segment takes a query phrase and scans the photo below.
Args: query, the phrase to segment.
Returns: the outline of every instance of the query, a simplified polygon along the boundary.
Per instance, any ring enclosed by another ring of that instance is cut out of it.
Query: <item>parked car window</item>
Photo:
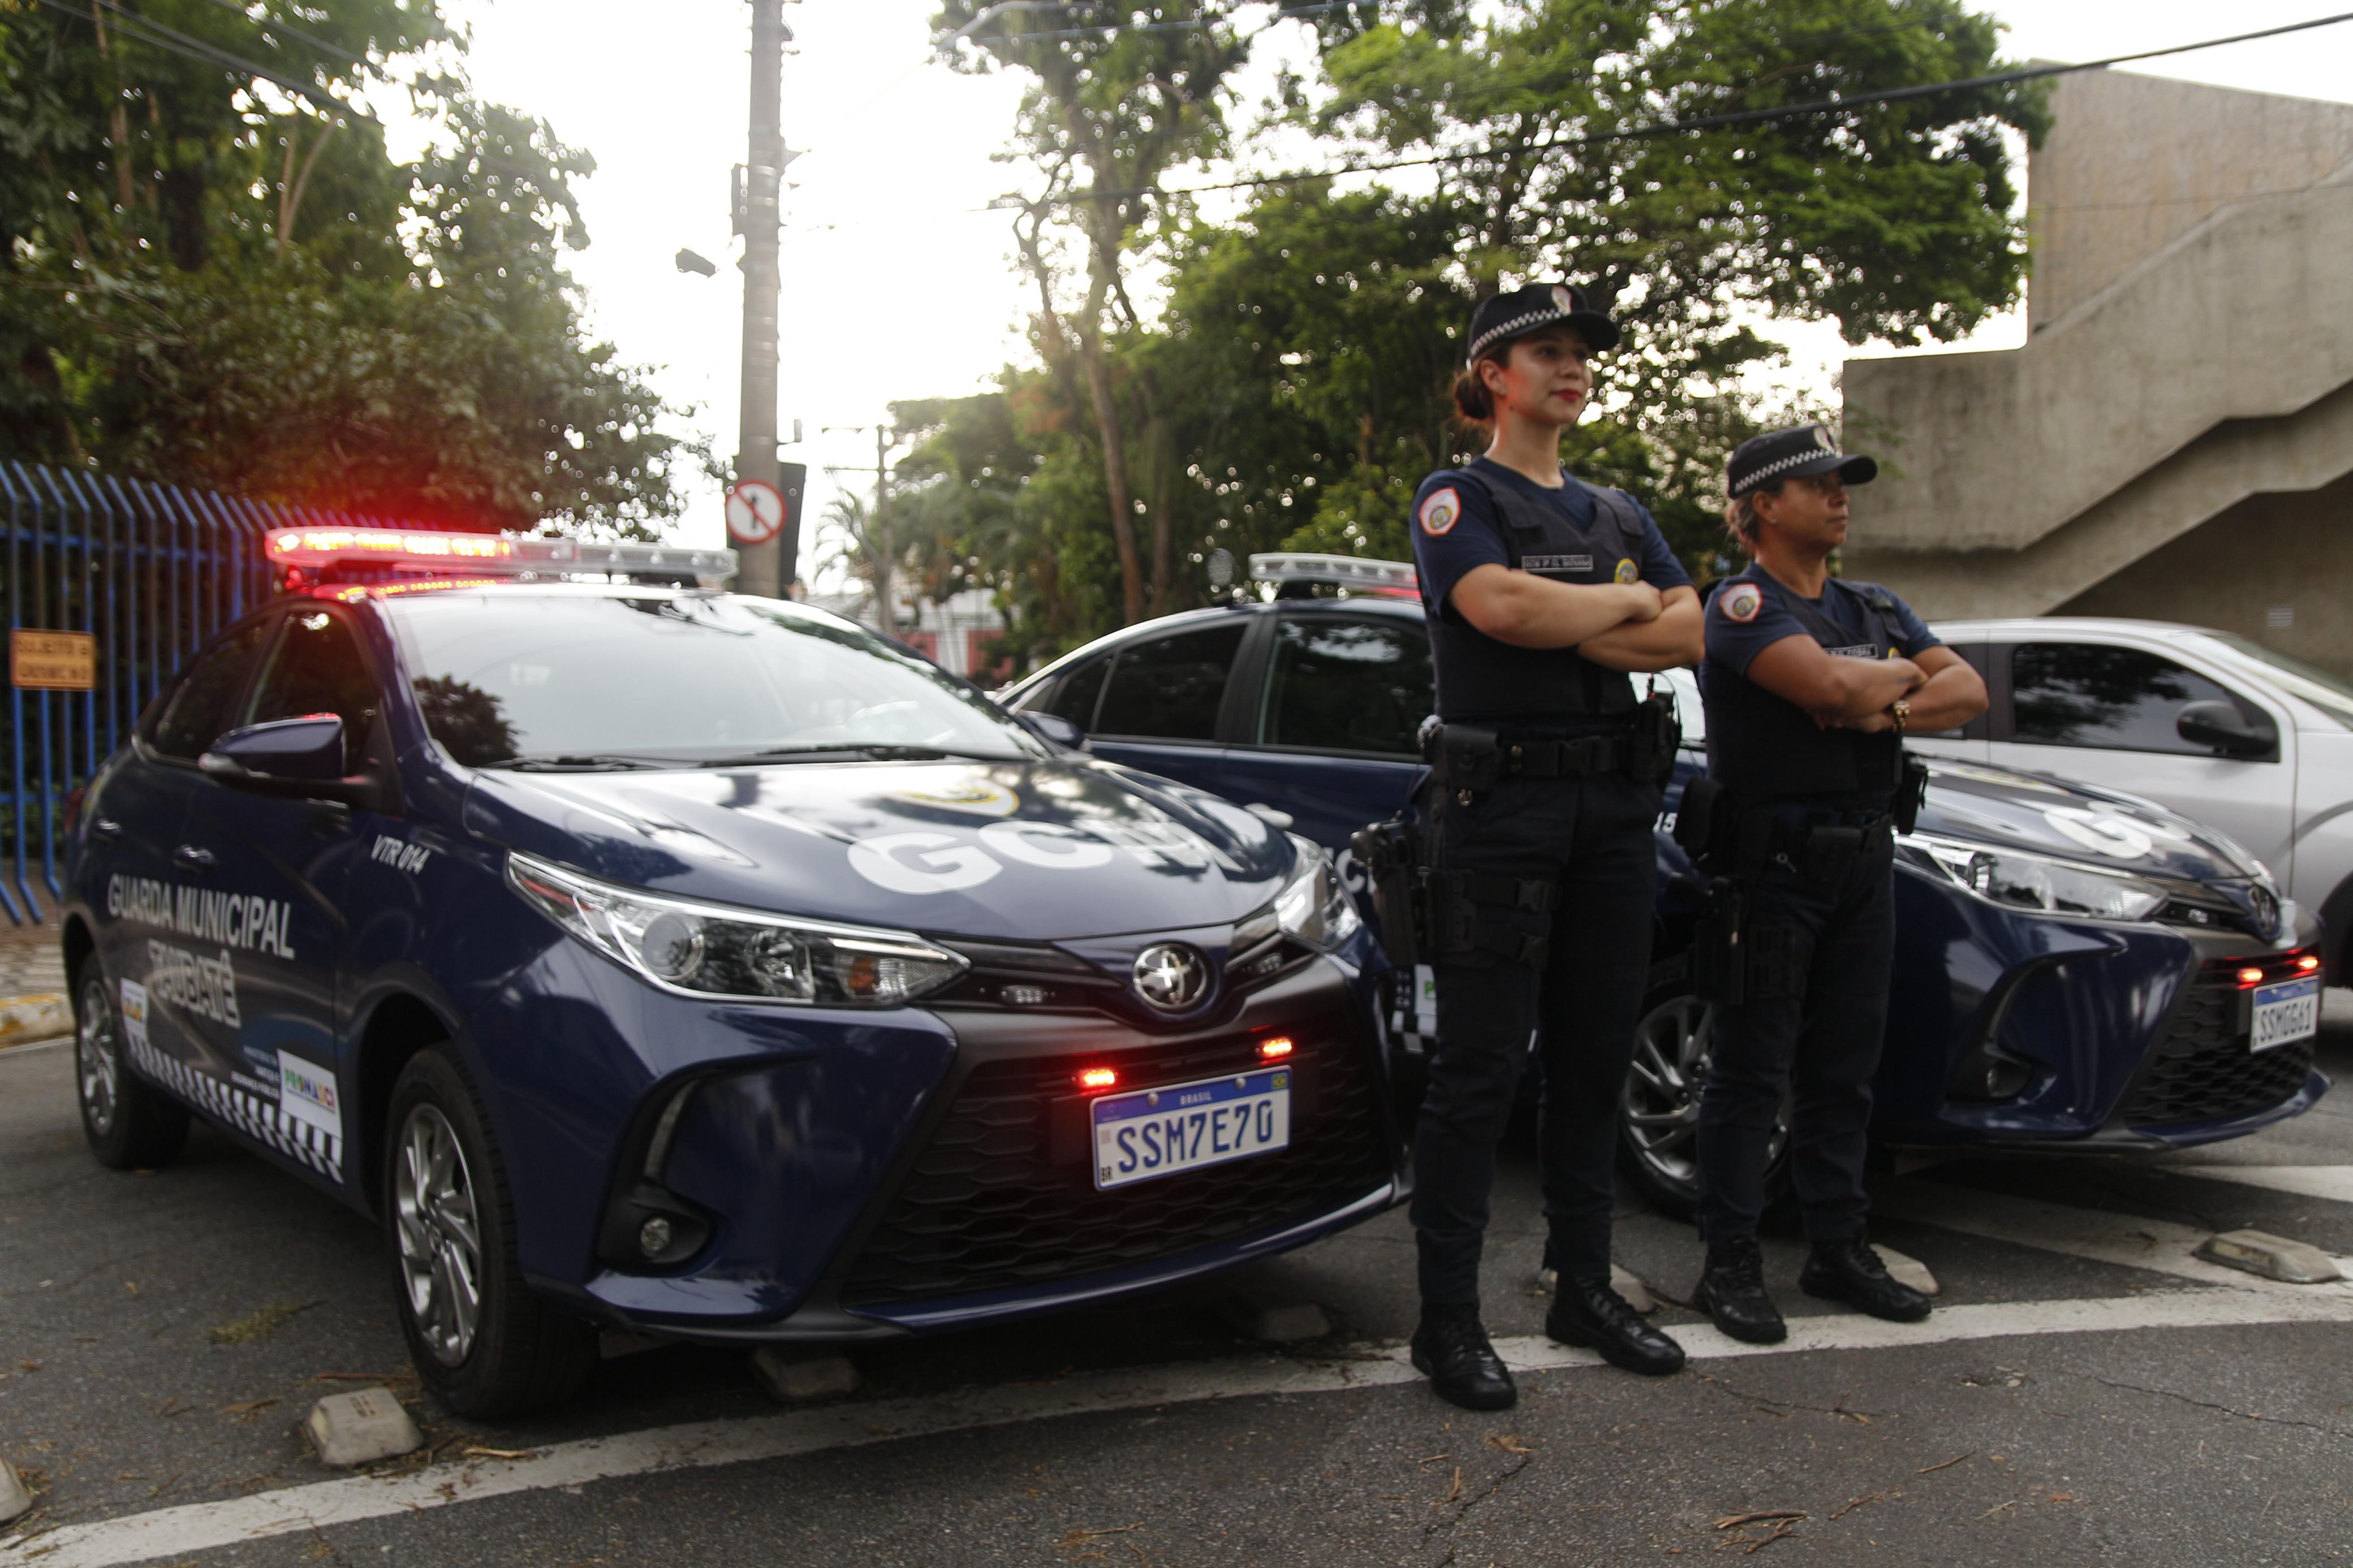
[[[1157,739],[1213,741],[1228,676],[1247,628],[1238,616],[1230,621],[1129,645],[1117,652],[1093,728],[1103,734]]]
[[[1050,701],[1043,706],[1043,710],[1067,720],[1087,731],[1093,729],[1095,711],[1112,660],[1108,657],[1093,660],[1064,674]]]
[[[1421,627],[1394,620],[1314,616],[1283,618],[1277,626],[1258,735],[1261,744],[1414,756],[1419,727],[1432,707],[1433,674],[1427,634]]]
[[[165,755],[192,760],[203,753],[231,723],[232,706],[243,688],[253,657],[272,623],[265,618],[248,624],[199,657],[172,695],[148,738],[151,744]]]
[[[2211,637],[2237,662],[2347,725],[2353,728],[2353,685],[2330,672],[2231,634],[2211,633]]]
[[[2016,647],[2012,665],[2013,734],[2022,742],[2207,755],[2209,749],[2181,739],[2175,729],[2178,715],[2186,703],[2217,700],[2240,706],[2229,689],[2168,659],[2140,648],[2075,643],[2037,643]]]
[[[343,721],[344,773],[354,773],[378,704],[375,688],[350,626],[323,609],[291,614],[258,688],[246,723],[254,724],[321,713],[334,713]]]

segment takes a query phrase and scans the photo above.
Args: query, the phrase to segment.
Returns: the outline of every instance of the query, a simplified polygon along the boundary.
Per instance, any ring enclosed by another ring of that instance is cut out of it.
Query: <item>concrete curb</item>
[[[71,1032],[72,1023],[66,998],[61,994],[47,993],[0,999],[0,1048],[58,1037]]]

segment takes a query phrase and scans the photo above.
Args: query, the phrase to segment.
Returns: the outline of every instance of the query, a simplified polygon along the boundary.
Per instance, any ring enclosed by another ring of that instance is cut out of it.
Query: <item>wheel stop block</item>
[[[413,1452],[424,1440],[413,1419],[388,1389],[378,1386],[323,1397],[315,1403],[302,1427],[323,1464],[334,1468],[350,1468]]]
[[[2291,1283],[2324,1283],[2340,1280],[2344,1275],[2334,1259],[2315,1246],[2251,1229],[2242,1229],[2212,1236],[2196,1249],[2196,1255],[2206,1260],[2274,1280]]]
[[[0,1523],[5,1523],[22,1516],[33,1507],[34,1497],[14,1468],[5,1458],[0,1458]]]
[[[1934,1298],[1941,1293],[1941,1284],[1925,1263],[1887,1247],[1873,1243],[1873,1248],[1895,1281]]]
[[[840,1354],[812,1357],[773,1345],[757,1350],[752,1359],[754,1376],[765,1391],[780,1404],[796,1405],[850,1395],[858,1390],[861,1379],[851,1361]]]

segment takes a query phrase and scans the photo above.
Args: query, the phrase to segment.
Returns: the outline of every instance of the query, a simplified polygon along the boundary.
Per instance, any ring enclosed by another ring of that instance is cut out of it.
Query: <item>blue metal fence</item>
[[[96,644],[96,680],[92,690],[36,690],[8,687],[5,775],[0,777],[0,908],[16,925],[41,921],[60,900],[59,849],[65,801],[121,742],[156,691],[207,637],[261,602],[272,587],[262,536],[280,526],[394,527],[396,521],[281,506],[202,490],[11,462],[0,462],[0,568],[10,629],[89,633]]]

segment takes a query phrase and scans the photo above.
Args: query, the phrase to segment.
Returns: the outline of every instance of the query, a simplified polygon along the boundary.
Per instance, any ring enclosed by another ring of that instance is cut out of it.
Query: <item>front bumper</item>
[[[1878,1136],[1896,1144],[2104,1152],[2186,1147],[2244,1135],[2309,1110],[2331,1086],[2313,1067],[2313,1038],[2258,1053],[2249,1048],[2249,994],[2231,978],[2235,968],[2253,964],[2289,979],[2292,955],[2315,950],[2317,923],[2305,915],[2287,937],[2269,942],[2244,934],[2043,920],[2028,928],[2036,944],[2031,952],[2008,952],[1994,939],[1974,943],[1978,960],[2000,956],[2008,962],[1955,1019],[1932,1113],[1883,1121]],[[2014,1063],[2029,1076],[2018,1093],[1995,1102],[1974,1102],[1957,1091],[1968,1076],[1957,1064],[1995,1059]]]
[[[1103,1015],[937,1006],[922,1016],[953,1042],[924,1089],[909,1096],[870,1053],[846,1051],[828,1072],[823,1058],[730,1064],[686,1102],[660,1182],[716,1220],[712,1243],[681,1269],[657,1273],[600,1268],[575,1282],[539,1276],[534,1282],[611,1327],[707,1341],[851,1341],[965,1327],[1142,1292],[1307,1243],[1367,1218],[1403,1196],[1402,1158],[1363,976],[1343,962],[1315,957],[1255,988],[1210,1024],[1156,1033]],[[1214,1077],[1258,1064],[1257,1041],[1279,1034],[1294,1039],[1292,1144],[1284,1150],[1104,1193],[1094,1190],[1077,1066],[1114,1066],[1124,1090]],[[853,1102],[897,1093],[914,1110],[905,1120],[859,1114]],[[812,1184],[832,1198],[810,1204],[799,1189]],[[873,1096],[859,1092],[865,1073],[875,1073]],[[850,1179],[827,1182],[828,1165]]]

